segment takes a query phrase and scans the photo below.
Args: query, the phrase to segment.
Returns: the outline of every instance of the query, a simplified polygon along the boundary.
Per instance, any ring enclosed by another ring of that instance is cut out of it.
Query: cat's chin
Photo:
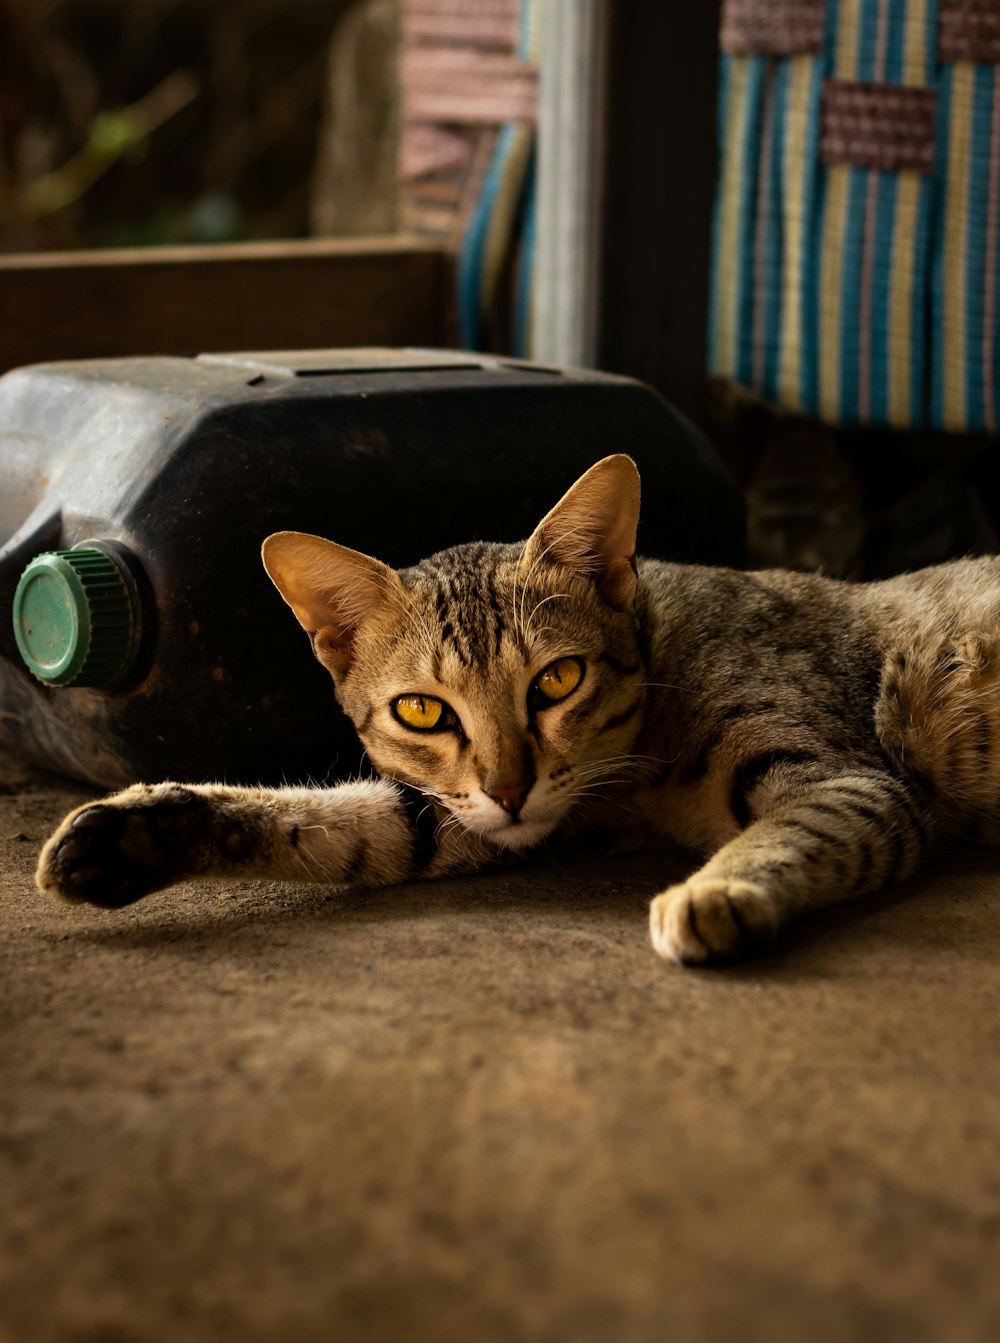
[[[550,836],[556,827],[557,822],[522,821],[499,828],[477,831],[479,837],[491,845],[500,848],[518,851],[529,849]]]

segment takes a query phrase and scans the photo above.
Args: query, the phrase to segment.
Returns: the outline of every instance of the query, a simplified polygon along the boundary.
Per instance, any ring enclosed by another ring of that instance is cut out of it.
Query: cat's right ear
[[[538,526],[527,542],[522,563],[529,572],[534,564],[547,561],[589,576],[604,600],[617,609],[626,610],[632,607],[637,582],[635,550],[640,500],[639,474],[633,461],[626,455],[618,454],[600,460],[581,476]]]
[[[270,535],[262,545],[262,558],[265,570],[308,634],[316,657],[335,677],[345,674],[353,660],[354,646],[358,630],[404,590],[395,571],[374,558],[313,535],[286,531]]]

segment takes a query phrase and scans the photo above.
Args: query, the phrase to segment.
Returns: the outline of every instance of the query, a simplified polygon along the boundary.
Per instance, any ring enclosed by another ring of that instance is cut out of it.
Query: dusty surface
[[[965,857],[909,885],[904,898],[880,899],[810,921],[750,969],[702,974],[663,967],[646,947],[645,909],[666,859],[612,862],[363,895],[255,884],[187,887],[118,915],[45,903],[30,883],[38,841],[81,792],[7,764],[0,771],[3,950],[0,1064],[0,1339],[129,1343],[133,1340],[565,1340],[600,1343],[652,1340],[980,1341],[1000,1339],[1000,881],[1000,859]]]

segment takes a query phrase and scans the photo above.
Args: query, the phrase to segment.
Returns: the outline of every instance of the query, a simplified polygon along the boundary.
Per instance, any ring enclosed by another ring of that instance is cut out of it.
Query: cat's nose
[[[530,790],[530,783],[526,786],[519,782],[512,784],[495,784],[489,783],[483,788],[487,795],[499,805],[508,813],[516,816],[523,806]]]

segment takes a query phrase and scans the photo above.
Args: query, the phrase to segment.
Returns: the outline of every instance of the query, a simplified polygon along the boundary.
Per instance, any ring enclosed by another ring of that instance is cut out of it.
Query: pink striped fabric
[[[534,121],[537,114],[537,71],[510,56],[452,47],[439,48],[416,46],[403,51],[402,84],[407,120],[422,122],[448,122],[462,124],[494,125],[512,121]]]
[[[535,68],[517,58],[521,0],[402,0],[401,18],[402,131],[400,157],[403,228],[456,240],[462,233],[471,204],[476,197],[500,126],[513,122],[533,123],[537,119],[538,74]]]
[[[403,37],[405,43],[434,43],[472,45],[509,51],[516,47],[518,36],[519,12],[518,0],[406,0],[403,10]]]

